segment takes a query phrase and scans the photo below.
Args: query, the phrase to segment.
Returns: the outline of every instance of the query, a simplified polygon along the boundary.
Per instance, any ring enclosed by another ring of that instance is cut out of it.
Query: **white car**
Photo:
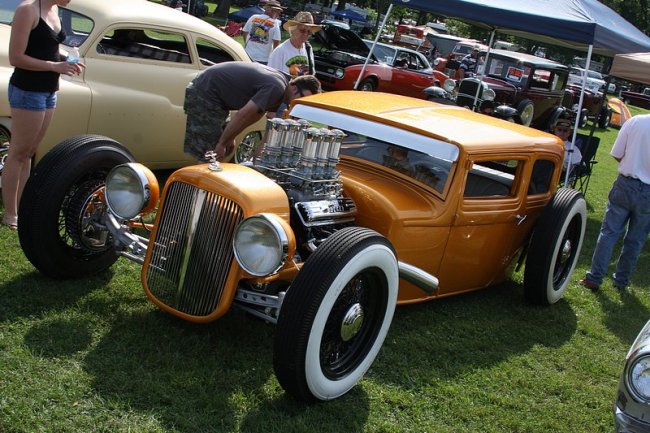
[[[602,92],[605,88],[606,82],[604,79],[603,75],[596,71],[588,70],[587,73],[587,78],[586,89],[594,93]],[[585,73],[585,69],[577,67],[570,67],[570,73],[568,79],[568,85],[572,85],[581,87],[584,79]]]
[[[37,162],[50,149],[63,140],[78,134],[100,134],[119,141],[128,148],[137,161],[156,169],[171,169],[194,163],[194,159],[183,152],[186,117],[183,110],[185,87],[202,70],[213,64],[228,61],[251,61],[240,44],[212,25],[198,18],[149,1],[123,0],[75,0],[65,7],[59,7],[59,12],[67,37],[60,48],[69,52],[78,47],[80,59],[86,66],[82,74],[69,80],[61,80],[57,108],[51,125],[36,154]],[[18,0],[3,0],[0,5],[0,144],[9,137],[11,130],[11,115],[7,95],[8,82],[13,70],[8,60],[10,26]],[[265,128],[263,122],[247,129],[240,139],[246,134],[261,138],[258,133]]]
[[[626,359],[616,395],[614,409],[615,433],[640,433],[650,431],[650,320],[643,328],[636,338],[627,354]]]

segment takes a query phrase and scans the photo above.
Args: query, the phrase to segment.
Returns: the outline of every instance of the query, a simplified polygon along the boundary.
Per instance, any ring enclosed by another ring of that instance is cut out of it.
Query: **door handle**
[[[518,213],[515,217],[516,221],[517,221],[517,225],[521,225],[527,218],[527,215],[520,215]]]

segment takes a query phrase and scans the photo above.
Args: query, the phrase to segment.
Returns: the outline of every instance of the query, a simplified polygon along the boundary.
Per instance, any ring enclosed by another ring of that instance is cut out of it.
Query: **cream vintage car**
[[[553,135],[452,106],[386,93],[339,91],[310,96],[294,101],[287,119],[268,119],[266,143],[255,160],[240,164],[211,163],[182,168],[170,175],[161,193],[156,177],[115,140],[99,135],[72,137],[52,149],[37,165],[26,186],[19,210],[19,240],[28,259],[41,273],[54,278],[81,278],[108,268],[121,256],[142,264],[143,289],[152,302],[172,315],[194,322],[209,322],[220,318],[235,306],[277,325],[274,347],[274,369],[279,382],[289,394],[306,401],[334,399],[350,390],[360,380],[378,354],[389,329],[396,304],[416,303],[481,289],[504,281],[525,264],[523,291],[530,302],[546,305],[556,303],[563,297],[580,252],[587,219],[585,200],[580,192],[557,187],[562,167],[564,144]],[[146,224],[142,217],[156,210],[154,224]]]
[[[251,61],[241,45],[210,24],[188,14],[145,0],[72,0],[66,8],[58,8],[67,36],[61,50],[69,51],[78,46],[81,61],[86,65],[83,74],[70,80],[60,79],[59,103],[52,123],[36,155],[37,161],[58,142],[73,135],[92,133],[108,135],[120,141],[132,153],[136,160],[154,169],[175,168],[195,162],[183,150],[185,116],[183,111],[184,89],[198,72],[213,64],[233,60]],[[9,65],[8,54],[10,23],[19,0],[4,0],[0,6],[0,144],[7,139],[11,130],[11,116],[7,98],[7,85],[14,68]],[[262,135],[254,133],[265,127],[263,121],[246,130],[239,138],[259,139]]]

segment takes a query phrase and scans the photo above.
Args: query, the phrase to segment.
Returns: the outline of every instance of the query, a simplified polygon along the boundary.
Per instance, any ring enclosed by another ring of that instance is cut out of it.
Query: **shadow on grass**
[[[110,269],[85,280],[85,284],[72,284],[68,281],[48,278],[36,271],[20,275],[15,278],[0,284],[0,294],[2,298],[0,305],[0,321],[12,321],[21,317],[40,316],[52,311],[61,311],[68,308],[97,288],[103,286],[112,279],[114,273]]]
[[[84,370],[90,376],[93,389],[105,400],[125,411],[135,411],[151,415],[168,429],[188,433],[200,431],[259,431],[261,425],[268,432],[304,431],[306,425],[320,424],[324,431],[358,431],[366,422],[369,411],[366,394],[358,387],[344,398],[326,405],[309,406],[294,400],[283,392],[275,379],[272,364],[274,326],[234,310],[213,324],[201,325],[184,322],[159,311],[115,315],[109,329],[84,357]],[[55,334],[47,333],[47,322],[31,331],[25,341],[33,353],[55,356],[54,348],[65,348],[69,344],[57,340],[69,338],[84,328],[84,323],[57,321]],[[250,406],[245,419],[241,419],[242,400]],[[337,415],[346,411],[352,400],[356,409],[342,417]],[[94,303],[99,315],[107,307]]]
[[[604,322],[605,326],[625,344],[631,344],[638,332],[650,317],[650,311],[637,296],[650,286],[650,273],[644,271],[650,268],[650,251],[647,242],[639,257],[636,269],[631,278],[633,288],[622,291],[612,288],[613,293],[611,297],[608,290],[605,294],[604,290],[612,286],[612,275],[615,270],[617,260],[620,254],[623,238],[621,237],[614,248],[607,275],[600,291],[594,293],[605,315]],[[582,249],[582,254],[579,261],[579,267],[589,269],[591,264],[592,254],[595,248],[600,229],[601,221],[590,217]],[[580,279],[585,275],[576,275],[575,278]]]
[[[398,307],[394,321],[381,354],[375,365],[382,381],[404,386],[404,372],[408,371],[409,381],[414,388],[438,379],[449,379],[477,369],[488,368],[505,360],[512,356],[526,353],[534,346],[558,347],[568,342],[577,329],[577,318],[569,303],[563,299],[551,306],[544,307],[527,304],[523,296],[523,286],[513,282],[507,282],[498,286],[460,296],[412,306]]]

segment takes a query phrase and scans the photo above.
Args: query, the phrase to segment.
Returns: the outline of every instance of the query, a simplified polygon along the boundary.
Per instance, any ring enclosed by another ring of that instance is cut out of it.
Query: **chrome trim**
[[[413,284],[428,294],[434,294],[439,288],[439,280],[434,276],[421,269],[401,261],[398,261],[399,277]]]

